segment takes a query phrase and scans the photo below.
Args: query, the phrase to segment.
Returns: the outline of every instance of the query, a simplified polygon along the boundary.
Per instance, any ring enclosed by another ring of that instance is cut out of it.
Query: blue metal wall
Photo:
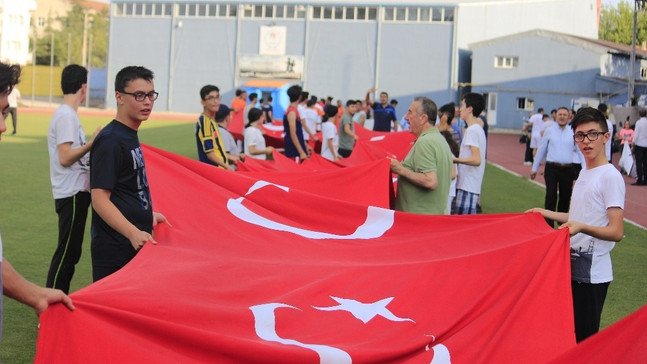
[[[517,38],[513,37],[509,40],[487,45],[483,45],[473,48],[472,71],[473,92],[497,92],[498,96],[497,119],[496,128],[521,128],[524,118],[528,117],[529,111],[517,109],[517,97],[533,98],[535,109],[542,106],[548,113],[551,109],[563,106],[570,107],[572,100],[582,97],[597,98],[595,81],[600,72],[600,53],[577,46],[539,36]],[[493,67],[495,56],[519,56],[519,64],[517,68],[505,69]]]

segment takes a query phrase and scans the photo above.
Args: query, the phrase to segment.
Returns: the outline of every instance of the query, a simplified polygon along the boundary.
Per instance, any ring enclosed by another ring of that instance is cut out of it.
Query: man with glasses
[[[201,162],[217,166],[224,169],[233,170],[229,163],[226,147],[223,139],[220,134],[219,127],[215,119],[221,105],[221,97],[219,93],[219,88],[213,85],[205,85],[200,91],[201,103],[203,107],[203,113],[199,116],[195,131],[198,155]]]
[[[588,107],[578,111],[571,124],[571,128],[574,133],[573,139],[582,153],[587,167],[581,171],[573,189],[571,205],[568,213],[548,211],[537,207],[525,212],[540,212],[544,218],[555,220],[562,224],[559,228],[568,228],[571,236],[570,241],[572,290],[576,339],[578,343],[599,331],[601,314],[609,285],[613,278],[610,252],[623,236],[623,217],[625,194],[625,183],[618,170],[608,162],[605,151],[605,144],[611,136],[604,114],[596,109]]]
[[[152,202],[146,174],[144,159],[137,132],[143,121],[149,118],[158,94],[154,89],[152,71],[140,66],[128,66],[118,72],[115,82],[115,95],[117,106],[117,116],[97,136],[91,148],[90,161],[91,172],[90,181],[92,204],[93,209],[91,250],[94,282],[117,271],[127,264],[147,242],[156,243],[151,234],[154,225],[167,221],[163,215],[153,211]]]
[[[567,127],[569,119],[569,113],[568,109],[564,107],[560,107],[557,112],[557,124],[546,129],[539,146],[533,162],[530,178],[535,180],[539,166],[543,159],[546,159],[544,171],[544,176],[546,185],[545,204],[545,208],[551,211],[568,212],[572,191],[573,182],[576,178],[573,166],[573,160],[574,150],[577,150],[573,137],[573,131]],[[546,221],[551,227],[555,226],[553,220],[547,218]]]

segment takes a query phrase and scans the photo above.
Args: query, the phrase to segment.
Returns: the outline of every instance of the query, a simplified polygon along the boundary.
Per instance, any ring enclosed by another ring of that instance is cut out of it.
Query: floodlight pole
[[[637,15],[639,9],[644,9],[647,0],[634,0],[633,24],[632,45],[632,49],[630,57],[630,63],[628,79],[627,107],[632,107],[632,102],[635,98],[634,90],[635,80],[635,73],[636,45],[637,21]]]

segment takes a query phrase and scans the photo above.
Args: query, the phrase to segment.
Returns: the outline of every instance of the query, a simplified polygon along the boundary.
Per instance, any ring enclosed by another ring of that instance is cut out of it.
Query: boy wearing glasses
[[[215,119],[221,105],[221,97],[219,93],[219,88],[213,85],[205,85],[200,91],[201,103],[203,107],[203,112],[199,117],[195,129],[198,157],[201,162],[217,166],[227,170],[234,170],[229,164],[226,147],[220,133],[218,125]]]
[[[571,237],[570,241],[572,288],[575,322],[576,341],[579,342],[598,332],[601,314],[608,287],[613,278],[610,252],[623,235],[623,217],[625,190],[625,185],[622,177],[615,167],[608,162],[605,151],[605,144],[610,136],[605,116],[598,110],[588,107],[577,112],[571,124],[574,134],[573,138],[585,158],[586,166],[580,173],[573,190],[569,213],[555,212],[539,208],[530,209],[526,212],[539,212],[545,217],[562,223],[561,228],[569,228]]]
[[[152,71],[140,66],[131,66],[123,68],[117,75],[115,82],[115,95],[117,106],[117,115],[97,136],[91,148],[90,161],[90,185],[93,211],[92,222],[91,250],[94,282],[117,271],[127,264],[147,242],[156,243],[151,235],[153,226],[167,220],[161,213],[153,212],[151,198],[142,150],[138,138],[137,132],[143,121],[148,119],[158,94],[154,89]]]

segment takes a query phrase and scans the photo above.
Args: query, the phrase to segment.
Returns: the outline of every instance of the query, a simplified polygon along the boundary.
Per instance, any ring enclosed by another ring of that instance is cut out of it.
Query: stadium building
[[[135,1],[113,0],[111,4],[107,106],[115,107],[113,81],[118,70],[127,65],[143,65],[155,71],[155,86],[160,95],[155,109],[182,112],[198,112],[200,108],[198,90],[205,84],[215,84],[220,88],[224,103],[229,104],[237,87],[258,92],[260,96],[274,95],[275,116],[280,118],[286,103],[284,90],[292,84],[300,84],[311,93],[320,97],[332,96],[336,99],[363,98],[369,88],[375,87],[399,100],[398,117],[402,117],[413,97],[423,94],[441,104],[457,100],[462,87],[469,86],[472,77],[469,44],[539,28],[590,38],[597,38],[600,0],[443,0],[406,0],[341,2],[328,0],[284,1]]]

